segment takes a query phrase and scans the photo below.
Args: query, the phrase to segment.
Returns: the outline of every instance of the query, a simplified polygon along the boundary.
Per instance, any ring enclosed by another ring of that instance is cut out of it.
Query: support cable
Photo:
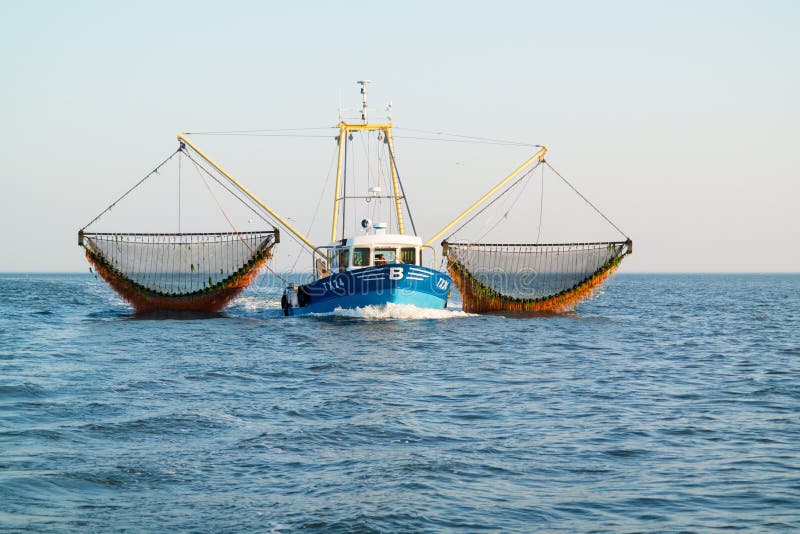
[[[390,163],[394,168],[397,178],[398,184],[400,185],[400,189],[406,208],[406,213],[408,214],[409,220],[411,224],[414,235],[418,235],[416,230],[415,225],[413,218],[404,189],[402,181],[400,177],[399,169],[397,167],[393,149],[389,143],[385,143],[389,151]]]
[[[207,169],[201,163],[197,161],[187,152],[185,152],[186,157],[197,167],[203,171],[207,175],[211,178],[219,185],[227,191],[249,209],[257,216],[266,222],[273,226],[276,226],[276,222],[264,216],[262,212],[254,208],[247,200],[243,198]]]
[[[516,197],[505,211],[504,215],[490,228],[484,232],[478,240],[479,242],[487,235],[497,227],[503,220],[507,218],[509,213],[516,205],[519,201],[527,187],[530,181],[526,181],[523,185]],[[535,170],[535,166],[530,172],[525,174],[524,177],[526,177],[531,174]],[[501,195],[506,193],[504,191]],[[514,185],[519,182],[518,180]]]
[[[205,179],[197,166],[195,162],[196,171],[206,187],[210,195],[216,204],[218,208],[230,226],[240,239],[250,251],[251,254],[255,254],[255,252],[244,239],[227,214],[220,203],[216,196],[211,189],[208,183]]]
[[[203,165],[193,159],[189,153],[184,154],[198,167],[222,187],[241,202],[255,214],[260,218],[273,226],[276,226],[275,222],[267,218],[259,211],[254,208],[247,202],[239,196],[233,191],[215,175],[207,170]],[[292,283],[272,269],[269,265],[265,263],[265,268],[278,278],[288,285]],[[301,247],[306,245],[289,232],[291,238],[297,242]]]
[[[215,175],[207,170],[203,165],[195,161],[188,152],[184,154],[197,166],[222,187],[241,202],[255,214],[260,218],[274,227],[277,226],[275,222],[265,217],[261,211],[257,210],[233,191]],[[288,286],[293,284],[291,282],[272,269],[269,265],[265,263],[264,267]],[[289,231],[289,236],[302,247],[307,246]]]
[[[524,174],[488,203],[481,209],[455,230],[445,237],[444,242],[449,239],[477,217],[507,193],[523,180],[525,179],[540,165],[541,161],[537,161],[537,163],[528,170]]]
[[[119,202],[125,198],[129,194],[143,183],[154,174],[157,174],[159,169],[172,159],[177,154],[182,150],[179,148],[163,161],[149,173],[121,196],[99,214],[81,229],[82,232],[114,207]]]
[[[348,172],[347,174],[348,154],[348,142],[351,134],[348,133],[342,142],[344,143],[343,156],[344,159],[343,164],[341,197],[342,209],[342,213],[341,217],[342,221],[342,237],[344,239],[346,219],[347,197],[347,180]]]
[[[443,136],[453,137],[462,139],[462,141],[442,139],[438,139],[441,141],[462,142],[486,142],[486,144],[496,144],[514,146],[523,146],[528,147],[541,148],[541,145],[518,141],[501,139],[497,139],[449,133],[445,132],[431,131],[419,129],[403,128],[396,127],[396,130],[420,133]],[[436,139],[422,138],[404,137],[408,139],[417,139],[438,140]]]
[[[262,129],[240,130],[218,131],[188,132],[184,132],[184,135],[254,135],[263,133],[290,132],[310,131],[319,130],[337,129],[337,127],[331,127],[328,126],[324,127],[289,128]]]
[[[543,212],[544,186],[544,167],[542,167],[541,178],[540,201],[540,206],[538,226],[536,243],[538,244],[540,240],[541,232],[542,228]]]
[[[622,235],[628,239],[630,239],[625,232],[624,232],[617,226],[607,217],[593,204],[556,170],[548,163],[550,162],[545,161],[545,164],[563,181],[591,207],[609,223],[613,227]]]
[[[178,211],[178,233],[181,233],[181,168],[182,160],[179,156],[178,161],[178,207],[177,205]]]
[[[333,167],[334,160],[336,159],[336,153],[335,151],[331,158],[328,171],[315,209],[310,223],[306,232],[306,235],[310,235],[316,219],[322,201],[324,197],[325,191],[331,175],[331,171]],[[298,253],[294,262],[291,270],[295,271],[297,264],[299,261],[301,255],[302,254]]]

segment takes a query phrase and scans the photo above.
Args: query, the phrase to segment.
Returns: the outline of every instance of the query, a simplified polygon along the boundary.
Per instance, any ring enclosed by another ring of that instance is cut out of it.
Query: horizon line
[[[613,276],[630,274],[634,275],[649,274],[781,274],[800,275],[800,271],[703,271],[638,271],[632,271],[618,272]],[[95,275],[91,272],[82,270],[81,271],[57,270],[48,271],[42,270],[21,271],[15,270],[0,270],[0,275],[12,275],[14,274],[21,275],[70,274],[86,274]],[[288,274],[298,271],[274,271],[283,274]]]

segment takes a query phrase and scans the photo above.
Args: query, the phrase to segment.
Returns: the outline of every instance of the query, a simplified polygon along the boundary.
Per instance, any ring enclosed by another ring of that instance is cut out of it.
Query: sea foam
[[[352,309],[347,309],[337,308],[330,313],[309,314],[315,316],[337,316],[364,319],[367,320],[411,320],[434,319],[448,319],[470,317],[475,315],[466,313],[458,309],[442,309],[420,308],[410,304],[404,304],[389,303],[379,306],[369,306]]]

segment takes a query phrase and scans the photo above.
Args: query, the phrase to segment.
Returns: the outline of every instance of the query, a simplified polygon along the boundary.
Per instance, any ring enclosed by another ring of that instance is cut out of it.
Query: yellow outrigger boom
[[[489,191],[470,206],[442,229],[423,244],[423,247],[429,246],[437,239],[472,212],[508,182],[517,176],[529,166],[533,161],[538,160],[538,162],[544,161],[544,156],[547,151],[547,147],[543,146],[536,153],[519,166]]]
[[[234,185],[238,189],[263,209],[286,229],[299,239],[312,250],[316,251],[316,246],[305,236],[297,230],[284,219],[252,193],[243,185],[234,178],[203,152],[195,145],[187,139],[183,133],[179,133],[177,137],[179,141],[185,144],[212,166]],[[320,256],[325,257],[321,252],[317,252]]]

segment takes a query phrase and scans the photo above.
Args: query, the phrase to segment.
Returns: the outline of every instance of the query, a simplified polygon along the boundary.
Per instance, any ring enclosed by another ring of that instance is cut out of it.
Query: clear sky
[[[163,2],[11,1],[0,1],[0,160],[2,164],[0,203],[0,271],[82,271],[87,268],[75,232],[174,149],[179,131],[335,126],[339,101],[357,104],[356,79],[371,78],[375,103],[392,97],[396,126],[529,141],[549,146],[548,159],[635,240],[635,254],[625,261],[623,271],[800,271],[800,59],[800,1],[418,2]],[[307,226],[329,165],[333,141],[310,140],[272,158],[269,145],[246,138],[238,151],[209,137],[197,140],[281,213]],[[426,152],[398,139],[400,166],[424,238],[431,234],[525,157],[521,153],[490,152],[473,175],[458,180],[454,162],[483,148],[467,145]]]

